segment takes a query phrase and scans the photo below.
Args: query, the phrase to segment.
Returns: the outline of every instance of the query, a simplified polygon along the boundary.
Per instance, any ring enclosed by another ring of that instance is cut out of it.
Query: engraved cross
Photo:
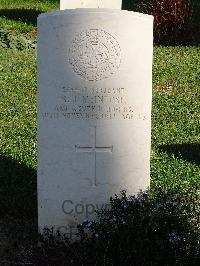
[[[97,129],[96,126],[91,128],[91,136],[93,143],[92,145],[84,146],[75,145],[76,152],[91,153],[93,153],[94,157],[93,155],[94,163],[93,162],[94,167],[94,178],[93,185],[91,186],[96,187],[97,185],[97,153],[105,153],[109,152],[112,153],[113,151],[113,146],[97,146],[97,137],[96,133]]]

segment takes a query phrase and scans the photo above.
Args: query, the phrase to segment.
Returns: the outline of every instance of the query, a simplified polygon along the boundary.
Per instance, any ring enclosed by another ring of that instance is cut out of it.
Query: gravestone
[[[106,8],[117,9],[121,9],[122,4],[122,0],[61,0],[60,5],[60,9],[62,10],[66,9],[83,8]]]
[[[73,236],[76,225],[84,220],[93,218],[96,209],[109,207],[109,198],[122,190],[126,190],[128,194],[134,194],[149,187],[150,181],[151,112],[152,84],[153,21],[152,16],[126,11],[107,9],[73,9],[47,13],[39,16],[38,21],[38,159],[38,216],[40,229],[53,226]]]

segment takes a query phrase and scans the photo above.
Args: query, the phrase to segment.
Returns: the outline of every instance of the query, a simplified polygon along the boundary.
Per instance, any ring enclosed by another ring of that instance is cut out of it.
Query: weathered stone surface
[[[149,186],[150,178],[151,108],[152,84],[153,19],[151,16],[125,11],[93,9],[78,9],[74,10],[55,12],[41,15],[38,20],[38,122],[38,194],[39,224],[40,228],[54,226],[72,231],[75,224],[89,218],[94,214],[94,209],[105,207],[110,197],[124,189],[130,194],[137,193],[140,189],[144,190]]]

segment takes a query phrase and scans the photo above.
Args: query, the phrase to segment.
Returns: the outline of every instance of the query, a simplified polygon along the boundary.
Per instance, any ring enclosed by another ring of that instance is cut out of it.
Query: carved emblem
[[[82,78],[91,81],[97,81],[108,78],[117,71],[120,65],[121,61],[121,50],[119,45],[115,38],[104,30],[94,29],[90,29],[85,31],[84,31],[75,37],[69,50],[69,62],[73,68],[74,72]]]

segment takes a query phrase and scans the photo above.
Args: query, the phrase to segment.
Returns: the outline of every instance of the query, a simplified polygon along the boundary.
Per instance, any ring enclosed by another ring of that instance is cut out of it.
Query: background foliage
[[[173,45],[182,44],[199,44],[200,40],[200,24],[199,22],[200,2],[196,0],[139,0],[123,0],[123,8],[126,9],[140,12],[150,14],[154,16],[154,40],[155,44]]]

